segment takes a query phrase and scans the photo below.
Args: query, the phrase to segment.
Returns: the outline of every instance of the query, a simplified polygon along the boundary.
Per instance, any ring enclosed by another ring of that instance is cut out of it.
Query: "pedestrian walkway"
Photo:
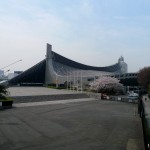
[[[148,96],[149,95],[144,95],[142,98],[144,109],[145,116],[146,118],[150,118],[150,100]]]

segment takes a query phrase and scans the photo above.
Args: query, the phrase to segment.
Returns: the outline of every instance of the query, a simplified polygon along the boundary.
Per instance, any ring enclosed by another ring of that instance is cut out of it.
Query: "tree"
[[[148,87],[150,83],[150,67],[144,67],[143,69],[139,70],[138,76],[137,80],[138,78],[138,83],[142,86],[147,90],[148,90]]]
[[[150,99],[150,83],[148,89],[148,95]]]
[[[0,86],[0,99],[6,99],[6,96],[8,92],[7,91],[5,86],[1,85]]]
[[[90,84],[90,88],[92,91],[104,93],[110,94],[114,94],[118,93],[123,92],[123,86],[120,82],[119,84],[119,80],[115,78],[109,77],[103,77],[99,79],[98,79],[91,83]]]

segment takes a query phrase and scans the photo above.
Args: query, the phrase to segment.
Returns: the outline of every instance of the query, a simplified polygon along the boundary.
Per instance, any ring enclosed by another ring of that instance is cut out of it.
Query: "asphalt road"
[[[98,101],[94,101],[73,103],[30,107],[16,108],[5,110],[0,110],[0,150],[140,150],[144,149],[143,146],[143,139],[141,123],[140,119],[137,113],[137,105],[128,103],[108,101]]]

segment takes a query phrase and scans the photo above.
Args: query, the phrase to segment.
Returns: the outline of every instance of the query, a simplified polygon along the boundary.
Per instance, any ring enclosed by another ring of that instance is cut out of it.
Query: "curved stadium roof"
[[[117,63],[113,65],[104,67],[100,67],[90,66],[76,62],[72,60],[58,54],[52,51],[52,55],[53,57],[51,58],[55,61],[65,65],[71,67],[83,70],[88,70],[101,71],[112,72],[116,72],[121,68],[119,64],[120,63]]]

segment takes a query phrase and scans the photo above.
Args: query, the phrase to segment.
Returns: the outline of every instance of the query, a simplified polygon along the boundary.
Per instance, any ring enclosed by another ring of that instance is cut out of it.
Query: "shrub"
[[[0,86],[0,100],[3,99],[5,100],[8,93],[8,91],[7,91],[5,86],[1,85]]]

